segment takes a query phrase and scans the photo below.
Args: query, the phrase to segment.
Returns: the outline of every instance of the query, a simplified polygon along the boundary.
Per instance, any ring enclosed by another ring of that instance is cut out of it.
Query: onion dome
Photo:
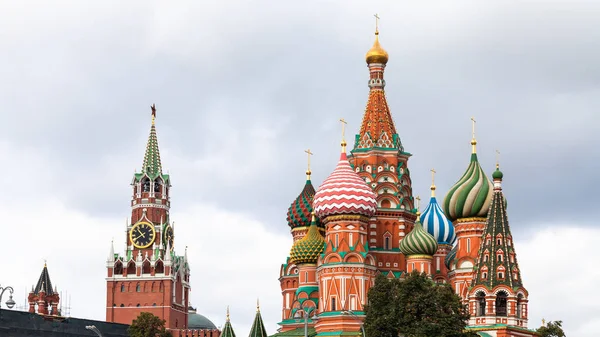
[[[213,330],[217,328],[214,323],[204,316],[196,312],[196,308],[194,308],[190,305],[188,308],[188,329],[202,329]]]
[[[492,182],[487,178],[478,161],[476,153],[472,153],[470,163],[466,171],[460,179],[449,191],[444,200],[444,212],[449,219],[453,221],[460,218],[479,217],[486,217],[492,200],[493,188]]]
[[[325,244],[325,240],[317,228],[317,220],[313,213],[312,217],[312,221],[306,235],[301,239],[295,242],[290,251],[290,262],[296,264],[296,265],[304,263],[316,263],[320,254],[323,252]]]
[[[446,266],[450,271],[453,262],[456,258],[457,253],[458,249],[458,246],[455,246],[447,255],[444,261]]]
[[[366,55],[366,60],[367,64],[378,63],[385,64],[388,62],[389,56],[387,52],[381,46],[378,39],[379,32],[376,29],[375,36],[375,40],[373,45]]]
[[[493,172],[492,176],[494,180],[502,180],[503,176],[503,174],[499,169],[499,165],[496,166],[496,171]]]
[[[436,171],[432,169],[432,174],[431,197],[429,205],[425,209],[421,216],[422,225],[427,231],[430,234],[437,240],[438,244],[453,244],[456,238],[454,227],[451,221],[446,217],[436,199],[435,194],[436,187],[433,181],[433,175]]]
[[[377,205],[376,200],[376,195],[366,183],[351,167],[347,159],[345,151],[343,151],[336,168],[318,189],[314,197],[314,202],[313,206],[316,214],[321,220],[329,216],[347,214],[363,215],[369,217],[375,214]]]
[[[407,235],[404,238],[400,243],[400,251],[404,254],[408,256],[413,255],[427,255],[432,256],[436,253],[437,249],[437,242],[435,238],[425,230],[419,220],[419,216],[417,214],[417,221],[414,226],[413,230]]]
[[[296,199],[292,203],[288,210],[287,215],[287,221],[289,226],[293,229],[298,227],[302,227],[309,226],[311,222],[311,215],[313,211],[312,203],[315,194],[315,190],[311,182],[310,178],[309,176],[302,191]]]

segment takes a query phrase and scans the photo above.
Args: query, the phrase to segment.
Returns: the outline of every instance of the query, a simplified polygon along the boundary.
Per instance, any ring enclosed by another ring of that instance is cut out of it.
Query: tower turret
[[[29,312],[34,313],[36,312],[42,315],[59,315],[58,308],[60,297],[55,287],[53,289],[46,262],[44,266],[37,283],[28,296]],[[37,305],[37,311],[35,310]]]
[[[249,335],[249,337],[268,337],[260,311],[260,309],[258,301],[257,302],[257,308],[255,318],[252,325]]]
[[[478,259],[474,269],[472,287],[469,292],[469,301],[471,313],[470,326],[479,326],[497,324],[504,324],[523,328],[527,328],[527,313],[528,293],[523,286],[515,249],[508,220],[501,184],[503,176],[497,163],[496,170],[493,175],[494,181],[494,192],[486,223],[482,242],[479,249]]]
[[[478,161],[476,148],[477,142],[475,136],[475,119],[471,117],[472,125],[472,150],[470,163],[466,171],[456,184],[450,189],[444,200],[444,213],[453,222],[456,233],[457,247],[455,258],[448,262],[452,268],[448,274],[448,278],[453,287],[462,298],[466,298],[468,289],[473,276],[473,267],[477,258],[478,249],[485,226],[485,222],[492,199],[493,187],[491,182],[485,174]]]
[[[369,89],[368,98],[359,131],[355,138],[349,161],[359,175],[376,194],[377,210],[375,215],[369,220],[368,243],[370,250],[379,262],[377,266],[381,271],[388,272],[398,275],[404,270],[405,258],[399,251],[399,241],[413,228],[415,217],[410,172],[407,165],[411,154],[405,151],[392,116],[386,97],[384,72],[389,59],[388,53],[380,44],[379,18],[376,14],[375,40],[371,49],[367,52],[366,60],[369,71],[369,78],[368,85]]]
[[[175,255],[174,231],[169,212],[171,180],[169,174],[163,173],[156,128],[156,107],[152,104],[150,132],[144,155],[141,172],[135,172],[132,181],[131,218],[126,223],[125,240],[126,244],[124,256],[116,255],[112,246],[107,261],[107,312],[106,321],[129,324],[143,311],[152,313],[165,320],[167,329],[178,329],[187,328],[188,315],[189,271],[187,252],[182,256]]]

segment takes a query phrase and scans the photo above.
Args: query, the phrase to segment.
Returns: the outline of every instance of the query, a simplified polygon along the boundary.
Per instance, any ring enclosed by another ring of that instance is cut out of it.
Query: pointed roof
[[[257,310],[256,315],[249,334],[249,337],[268,337],[260,312],[259,306],[257,301]]]
[[[236,337],[230,321],[229,308],[230,307],[227,307],[227,311],[226,322],[223,328],[221,333],[221,337]]]
[[[505,285],[513,289],[515,288],[522,287],[522,283],[513,241],[508,221],[505,203],[501,185],[502,175],[496,174],[494,178],[494,187],[493,196],[486,223],[486,225],[478,255],[473,281],[473,286],[482,285],[491,290],[498,285]],[[485,277],[482,273],[487,270]]]
[[[142,172],[148,174],[149,177],[153,179],[157,177],[162,174],[162,168],[161,163],[158,143],[156,129],[155,125],[156,111],[154,103],[151,107],[152,111],[152,120],[150,132],[143,161]]]
[[[38,294],[39,292],[44,291],[46,295],[50,295],[54,293],[47,266],[47,264],[45,263],[41,274],[39,278],[36,286],[34,289],[34,294]]]
[[[373,88],[370,90],[368,100],[357,139],[357,143],[354,148],[369,148],[373,147],[388,148],[402,148],[397,133],[387,101],[383,87],[379,89]]]

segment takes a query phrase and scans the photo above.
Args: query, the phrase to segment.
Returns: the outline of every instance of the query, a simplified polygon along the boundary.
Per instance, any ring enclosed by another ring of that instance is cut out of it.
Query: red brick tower
[[[187,249],[184,256],[176,256],[174,248],[174,229],[169,217],[171,180],[168,174],[163,174],[161,164],[155,124],[156,110],[153,104],[151,128],[141,172],[135,173],[132,182],[131,221],[126,224],[125,240],[126,246],[124,257],[114,253],[113,244],[107,260],[107,302],[106,321],[129,324],[142,312],[149,312],[165,320],[167,329],[187,329],[189,281],[189,269],[187,259]]]
[[[503,195],[501,184],[503,175],[498,166],[493,174],[494,185],[492,202],[488,214],[482,241],[478,250],[478,256],[474,270],[473,281],[468,298],[471,317],[469,323],[470,328],[490,330],[496,330],[496,336],[528,336],[533,335],[530,331],[526,330],[528,318],[528,293],[523,284],[507,216],[505,199]]]
[[[349,157],[349,161],[355,170],[377,194],[377,213],[369,219],[368,230],[368,242],[371,253],[376,257],[378,269],[384,272],[390,272],[397,277],[405,268],[405,256],[399,252],[399,241],[412,229],[415,219],[412,191],[412,184],[407,163],[411,154],[405,151],[395,126],[386,99],[385,90],[384,70],[388,61],[388,54],[380,45],[378,38],[379,33],[376,27],[374,46],[368,51],[366,56],[370,77],[368,85],[370,89],[367,103],[359,133],[355,137],[354,147]]]
[[[56,316],[60,315],[58,308],[60,298],[56,288],[53,288],[49,275],[46,263],[45,264],[36,286],[31,291],[28,296],[29,310],[30,313],[35,313],[37,308],[37,313],[43,315],[52,315]]]

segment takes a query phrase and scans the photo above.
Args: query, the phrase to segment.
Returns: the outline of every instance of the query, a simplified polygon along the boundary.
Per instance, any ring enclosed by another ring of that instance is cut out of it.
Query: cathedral
[[[306,333],[313,336],[360,335],[370,288],[379,272],[390,278],[402,278],[405,273],[416,271],[428,274],[435,283],[449,283],[467,306],[471,317],[467,327],[482,336],[536,336],[528,327],[528,293],[523,284],[507,216],[507,204],[502,189],[503,175],[497,162],[491,181],[478,161],[474,118],[470,158],[465,172],[449,190],[442,201],[438,203],[433,169],[430,201],[421,214],[419,207],[420,198],[413,195],[408,161],[411,155],[402,144],[386,100],[384,72],[389,56],[379,43],[379,32],[376,28],[374,44],[365,56],[369,71],[368,99],[360,128],[348,154],[346,141],[342,137],[340,157],[335,168],[316,191],[312,183],[310,164],[303,189],[288,209],[287,220],[294,240],[289,255],[281,267],[279,279],[282,293],[282,318],[277,336],[298,336]]]

